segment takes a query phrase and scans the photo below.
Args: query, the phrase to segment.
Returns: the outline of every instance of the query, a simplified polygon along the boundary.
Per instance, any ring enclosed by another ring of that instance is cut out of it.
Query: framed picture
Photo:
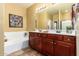
[[[9,14],[9,27],[18,28],[22,28],[23,26],[23,17],[21,16],[16,15],[12,14]]]

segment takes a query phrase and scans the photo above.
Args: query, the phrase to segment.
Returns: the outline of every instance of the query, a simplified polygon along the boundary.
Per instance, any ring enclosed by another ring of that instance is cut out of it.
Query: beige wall
[[[71,20],[72,19],[71,10],[70,11],[62,13],[61,14],[61,20]]]
[[[26,31],[26,26],[27,28],[26,23],[26,19],[27,21],[26,16],[27,18],[26,12],[26,8],[13,4],[7,4],[9,3],[5,4],[5,7],[4,11],[5,9],[4,15],[3,26],[4,32],[19,31]],[[9,14],[13,14],[18,15],[23,17],[23,28],[10,28],[9,25]]]
[[[4,55],[4,45],[3,32],[2,24],[3,18],[3,13],[4,9],[3,11],[4,5],[2,4],[0,4],[0,55]]]
[[[53,15],[53,20],[58,20],[59,18],[59,14],[57,13]]]
[[[60,19],[61,21],[64,20],[71,20],[72,14],[71,16],[71,11],[67,12],[63,12],[63,14],[61,11],[60,15]],[[53,15],[53,18],[54,20],[59,19],[59,14],[57,13]]]
[[[35,12],[36,4],[32,5],[31,7],[27,8],[27,30],[30,31],[34,30],[35,28],[35,24],[34,23],[35,17],[34,19]]]
[[[48,27],[48,23],[47,25],[49,18],[48,20],[48,16],[47,12],[41,12],[43,13],[39,13],[38,16],[38,28],[41,29],[47,29]]]

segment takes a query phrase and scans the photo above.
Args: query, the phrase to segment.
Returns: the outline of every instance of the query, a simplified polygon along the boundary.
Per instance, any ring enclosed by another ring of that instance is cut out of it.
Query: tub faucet
[[[5,39],[5,43],[6,42],[9,40]]]
[[[27,33],[24,33],[24,37],[28,36],[27,35]]]

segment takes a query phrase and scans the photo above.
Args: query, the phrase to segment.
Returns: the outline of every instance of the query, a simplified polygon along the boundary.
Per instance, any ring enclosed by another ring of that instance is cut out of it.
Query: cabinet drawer
[[[63,36],[61,35],[56,35],[56,40],[63,40]]]
[[[56,35],[52,34],[48,34],[48,38],[51,39],[55,39]]]
[[[62,40],[62,35],[52,34],[50,35],[49,33],[48,38],[56,40]]]
[[[76,37],[74,36],[64,36],[64,38],[63,38],[65,42],[75,43]]]
[[[41,34],[43,38],[45,38],[49,36],[46,34]]]
[[[41,37],[41,33],[37,33],[37,37]]]
[[[37,36],[37,33],[30,32],[29,35],[33,37],[33,36]]]

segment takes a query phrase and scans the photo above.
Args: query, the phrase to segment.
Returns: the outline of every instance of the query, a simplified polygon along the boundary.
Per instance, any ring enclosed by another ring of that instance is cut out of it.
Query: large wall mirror
[[[63,31],[68,29],[72,29],[73,25],[72,24],[72,5],[74,4],[70,3],[68,3],[62,4],[64,3],[61,3],[57,4],[51,6],[53,7],[46,9],[48,10],[43,11],[39,13],[37,13],[37,17],[38,27],[37,25],[38,29],[41,28],[39,29],[44,29],[57,30],[63,30]]]

